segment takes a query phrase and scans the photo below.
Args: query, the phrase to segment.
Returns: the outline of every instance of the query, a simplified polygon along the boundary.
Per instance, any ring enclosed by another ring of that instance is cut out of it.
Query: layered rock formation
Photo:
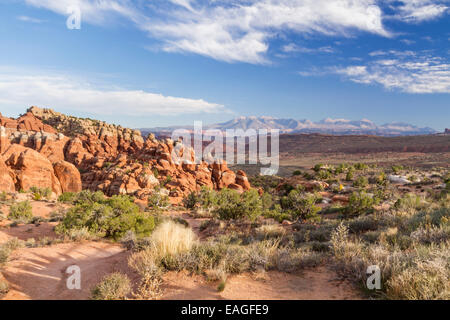
[[[68,191],[77,192],[82,189],[100,190],[108,195],[121,194],[129,194],[145,200],[158,186],[166,189],[172,198],[180,200],[183,196],[204,186],[214,189],[231,188],[242,192],[251,188],[245,173],[241,170],[236,174],[227,167],[226,163],[194,163],[195,156],[193,150],[185,147],[181,143],[169,140],[159,141],[151,134],[145,141],[139,131],[125,128],[90,119],[81,119],[52,111],[54,110],[31,107],[26,114],[16,119],[0,117],[0,177],[4,177],[0,183],[0,190],[28,190],[31,186],[51,188],[57,194]],[[179,156],[187,155],[188,160],[178,163],[174,162],[171,155],[174,150]]]

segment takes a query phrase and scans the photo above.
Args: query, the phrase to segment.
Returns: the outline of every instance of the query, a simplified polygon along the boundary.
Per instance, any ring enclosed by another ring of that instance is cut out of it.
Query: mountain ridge
[[[253,129],[257,130],[264,129],[278,129],[283,134],[293,134],[302,133],[309,134],[316,133],[338,135],[366,135],[389,136],[418,135],[437,134],[436,130],[429,127],[421,127],[403,122],[395,122],[378,125],[367,119],[355,120],[326,118],[317,122],[306,119],[297,120],[288,118],[277,118],[266,116],[257,117],[255,116],[240,116],[226,122],[203,126],[203,130],[212,129],[218,129],[222,131],[229,129],[239,129],[246,130]],[[193,126],[174,126],[170,127],[140,128],[141,132],[167,133],[182,128],[189,130],[193,130]]]

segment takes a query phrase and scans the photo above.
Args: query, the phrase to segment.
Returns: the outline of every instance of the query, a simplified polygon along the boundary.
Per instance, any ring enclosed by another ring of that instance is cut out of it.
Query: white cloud
[[[43,21],[45,20],[37,19],[32,17],[26,16],[18,16],[17,19],[24,22],[37,23],[37,24],[45,22]]]
[[[404,92],[413,93],[450,93],[450,64],[446,63],[444,59],[437,57],[424,56],[411,58],[406,56],[400,57],[396,54],[395,59],[376,60],[371,62],[366,65],[354,66],[350,66],[336,69],[335,72],[344,76],[354,82],[368,84],[379,84],[390,90],[395,89],[399,89]]]
[[[421,22],[438,18],[448,13],[450,0],[168,0],[139,1],[125,0],[22,0],[30,5],[51,10],[59,14],[67,15],[67,8],[71,5],[78,5],[81,9],[83,21],[96,24],[111,24],[116,16],[132,21],[138,28],[144,31],[151,37],[160,41],[160,45],[152,46],[168,52],[192,53],[227,62],[243,62],[255,64],[267,64],[271,62],[268,55],[271,39],[282,39],[284,34],[293,33],[307,37],[319,35],[349,37],[361,31],[387,37],[395,34],[386,29],[383,24],[384,19],[394,18],[406,22]],[[382,11],[386,4],[393,10],[392,15]]]
[[[82,21],[98,25],[104,25],[112,22],[114,16],[120,16],[128,19],[136,23],[143,23],[147,19],[132,5],[132,1],[128,0],[25,0],[26,3],[35,7],[47,9],[62,15],[69,15],[68,10],[72,5],[80,8],[82,15]]]
[[[311,48],[301,47],[293,43],[290,43],[282,47],[282,51],[286,53],[333,53],[336,51],[330,46],[325,46],[317,48]]]
[[[7,72],[0,72],[0,107],[5,108],[13,108],[35,105],[54,108],[60,110],[78,111],[103,115],[128,115],[132,116],[171,115],[228,112],[223,105],[208,102],[201,99],[194,99],[166,96],[161,94],[151,93],[140,90],[108,89],[96,87],[76,79],[55,75],[46,76],[40,75],[26,75]]]
[[[409,22],[419,22],[436,19],[444,15],[449,9],[448,5],[450,1],[446,0],[400,0],[401,4],[398,8],[398,13],[394,16],[397,18]]]
[[[239,0],[232,1],[218,0],[213,1],[193,0],[170,0],[171,6],[165,1],[160,0],[148,3],[138,11],[137,6],[143,2],[124,0],[24,0],[30,5],[48,9],[64,15],[69,5],[77,5],[81,8],[83,21],[100,24],[107,23],[109,15],[114,14],[131,19],[138,27],[148,32],[151,37],[158,39],[163,42],[163,50],[170,52],[189,52],[228,62],[270,63],[266,55],[269,48],[269,40],[285,31],[303,34],[319,34],[348,36],[356,31],[362,31],[386,36],[390,35],[382,23],[382,12],[377,4],[377,0]]]

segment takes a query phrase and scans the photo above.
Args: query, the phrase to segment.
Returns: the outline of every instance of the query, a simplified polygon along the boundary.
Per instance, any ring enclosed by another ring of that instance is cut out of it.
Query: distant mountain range
[[[218,129],[223,131],[229,129],[241,129],[245,130],[252,129],[279,129],[281,133],[302,133],[309,134],[314,133],[338,135],[367,135],[390,136],[415,135],[424,135],[437,133],[437,131],[429,127],[421,128],[410,124],[398,122],[380,125],[377,125],[370,120],[364,119],[357,121],[342,119],[332,119],[328,118],[317,122],[313,122],[309,120],[281,119],[270,117],[257,117],[252,116],[248,117],[239,117],[224,123],[203,126],[203,130],[210,129]],[[182,126],[151,128],[140,129],[143,134],[152,132],[158,135],[167,135],[176,129],[183,128],[189,130],[193,130],[193,125],[189,126]]]

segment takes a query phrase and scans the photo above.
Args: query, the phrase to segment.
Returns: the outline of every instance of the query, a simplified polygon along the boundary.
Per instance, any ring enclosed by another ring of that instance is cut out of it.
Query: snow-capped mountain
[[[264,116],[260,117],[251,116],[247,117],[242,116],[223,123],[204,126],[203,129],[217,129],[221,130],[234,129],[242,129],[244,130],[253,129],[257,130],[262,129],[278,129],[282,133],[315,133],[345,135],[370,135],[389,136],[412,135],[424,135],[437,133],[437,131],[429,127],[421,128],[417,126],[405,123],[396,122],[380,125],[378,125],[371,121],[366,119],[359,120],[335,119],[328,118],[317,122],[308,120],[282,119]],[[143,133],[150,132],[169,132],[182,126],[176,126],[178,127],[142,129]],[[190,130],[193,126],[187,126],[186,129]]]

